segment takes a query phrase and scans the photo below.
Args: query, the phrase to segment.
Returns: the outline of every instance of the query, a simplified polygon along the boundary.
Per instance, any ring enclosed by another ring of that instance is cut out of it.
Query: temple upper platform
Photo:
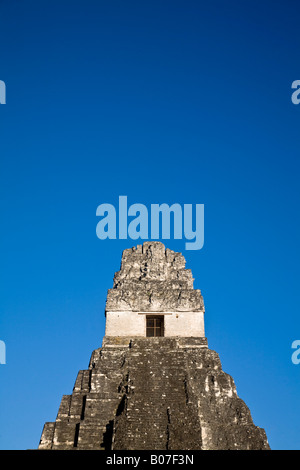
[[[191,270],[186,268],[186,262],[183,255],[166,248],[161,242],[154,242],[150,241],[123,251],[120,271],[115,272],[113,288],[108,290],[106,306],[106,329],[105,336],[169,336],[204,337],[204,304],[200,289],[193,289],[193,278]]]

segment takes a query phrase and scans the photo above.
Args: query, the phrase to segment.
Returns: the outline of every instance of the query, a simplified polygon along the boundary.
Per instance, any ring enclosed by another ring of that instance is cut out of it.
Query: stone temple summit
[[[186,269],[183,255],[167,249],[161,242],[146,242],[123,252],[120,271],[115,274],[113,288],[108,290],[106,306],[106,327],[102,347],[92,352],[88,369],[79,371],[71,395],[63,395],[55,422],[45,422],[38,449],[69,450],[242,450],[268,450],[269,446],[265,431],[254,424],[248,407],[237,395],[234,379],[223,371],[218,354],[208,348],[204,325],[204,304],[200,289],[194,289],[191,270]]]

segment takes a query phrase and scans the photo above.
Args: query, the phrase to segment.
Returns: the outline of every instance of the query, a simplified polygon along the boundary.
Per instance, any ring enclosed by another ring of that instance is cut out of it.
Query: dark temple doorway
[[[151,315],[147,315],[146,320],[146,336],[149,337],[160,337],[164,336],[164,317],[163,315],[157,316]]]

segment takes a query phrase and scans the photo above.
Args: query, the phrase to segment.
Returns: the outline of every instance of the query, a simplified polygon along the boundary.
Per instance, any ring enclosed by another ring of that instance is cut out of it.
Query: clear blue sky
[[[300,367],[291,362],[291,343],[300,337],[299,302],[299,234],[300,107],[291,103],[291,83],[300,78],[299,1],[137,1],[12,0],[0,2],[0,79],[6,82],[8,104],[0,106],[1,277],[0,336],[7,346],[7,365],[0,365],[0,448],[5,449],[37,448],[45,421],[54,421],[63,394],[71,394],[78,370],[87,368],[92,350],[101,346],[105,323],[104,312],[107,289],[112,287],[113,274],[119,269],[122,250],[139,243],[131,240],[99,240],[96,236],[96,207],[103,202],[117,204],[119,195],[127,195],[129,203],[205,204],[205,244],[201,251],[185,251],[183,241],[164,241],[170,249],[183,252],[195,278],[195,287],[202,290],[206,308],[205,321],[209,347],[219,353],[224,370],[234,377],[239,395],[250,408],[255,424],[265,428],[272,449],[300,449]]]

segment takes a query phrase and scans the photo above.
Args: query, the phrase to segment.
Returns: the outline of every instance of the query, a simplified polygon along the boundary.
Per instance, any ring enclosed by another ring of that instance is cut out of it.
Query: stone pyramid
[[[79,372],[71,395],[63,395],[55,422],[45,423],[38,449],[147,450],[243,450],[266,450],[270,447],[264,430],[254,425],[250,412],[244,401],[238,397],[233,379],[223,371],[218,354],[208,348],[204,330],[204,303],[200,290],[193,289],[193,280],[191,271],[185,268],[185,260],[182,254],[166,249],[161,242],[147,242],[131,249],[124,250],[120,270],[115,274],[113,288],[108,291],[106,307],[106,329],[101,348],[92,352],[88,368]]]

